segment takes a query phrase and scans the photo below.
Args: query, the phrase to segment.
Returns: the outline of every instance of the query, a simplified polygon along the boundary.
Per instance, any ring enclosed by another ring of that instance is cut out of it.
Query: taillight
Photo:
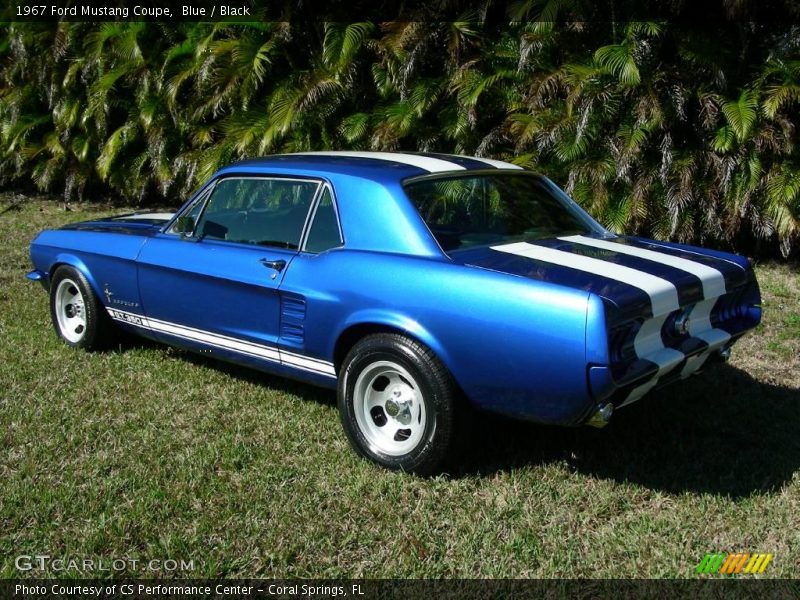
[[[634,342],[636,334],[641,326],[641,320],[636,320],[623,323],[612,328],[609,334],[609,352],[612,363],[620,363],[635,359],[635,351]]]
[[[743,306],[741,300],[744,289],[740,288],[720,297],[716,304],[711,317],[717,321],[727,321],[741,316]]]

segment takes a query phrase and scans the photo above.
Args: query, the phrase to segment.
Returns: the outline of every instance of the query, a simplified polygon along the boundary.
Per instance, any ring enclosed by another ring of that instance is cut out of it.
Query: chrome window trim
[[[305,220],[298,245],[297,251],[302,252],[305,247],[306,241],[310,231],[316,211],[318,205],[326,185],[326,182],[321,182],[321,184],[316,191]]]
[[[162,233],[175,236],[182,235],[172,230],[177,223],[177,220],[191,211],[198,203],[202,204],[206,203],[211,194],[215,188],[219,179],[215,179],[196,193],[184,206],[182,210],[179,210],[167,224],[162,228]],[[203,206],[198,217],[198,221],[206,208]]]
[[[312,227],[325,190],[329,190],[336,220],[339,238],[339,245],[323,251],[324,252],[332,249],[344,247],[346,244],[343,234],[338,206],[338,201],[332,185],[326,181],[320,188],[319,193],[312,208],[307,228],[302,239],[299,251],[304,253],[316,255],[321,254],[321,252],[313,252],[306,249],[308,239]]]
[[[299,238],[298,249],[284,249],[299,253],[307,234],[310,222],[309,217],[315,210],[321,191],[328,182],[316,177],[296,177],[267,174],[261,175],[240,175],[234,173],[230,174],[223,174],[219,176],[197,194],[197,202],[204,203],[195,225],[201,221],[211,197],[218,184],[228,179],[247,180],[276,180],[303,183],[315,183],[317,187],[314,191]],[[165,233],[177,236],[181,235],[171,231],[178,218],[191,210],[196,205],[194,200],[188,203],[184,209],[175,215],[166,228]],[[214,239],[214,241],[226,244],[240,244],[240,242]],[[194,237],[194,232],[188,237]]]

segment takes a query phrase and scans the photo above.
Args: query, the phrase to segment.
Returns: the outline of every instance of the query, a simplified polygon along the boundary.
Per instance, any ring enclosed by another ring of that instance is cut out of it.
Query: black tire
[[[114,340],[115,328],[103,305],[82,273],[71,266],[60,266],[55,270],[50,283],[50,307],[51,317],[56,333],[67,345],[92,351],[108,348]]]
[[[342,424],[352,446],[361,455],[384,467],[424,475],[437,473],[449,457],[454,442],[456,423],[457,387],[448,371],[431,350],[414,340],[398,334],[374,334],[361,339],[346,356],[340,372],[338,390],[338,404]]]

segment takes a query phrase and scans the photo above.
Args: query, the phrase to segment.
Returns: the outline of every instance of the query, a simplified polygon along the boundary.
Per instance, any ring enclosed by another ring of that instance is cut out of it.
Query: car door
[[[170,229],[153,237],[145,243],[137,261],[140,295],[148,326],[155,335],[169,342],[221,351],[279,363],[277,344],[280,331],[280,300],[278,289],[297,252],[310,208],[320,187],[317,180],[274,177],[227,176],[217,181],[182,213]]]

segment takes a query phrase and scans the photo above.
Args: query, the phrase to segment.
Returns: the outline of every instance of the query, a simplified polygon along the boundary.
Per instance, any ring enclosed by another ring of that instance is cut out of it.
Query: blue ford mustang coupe
[[[707,362],[728,357],[732,343],[760,322],[760,291],[747,258],[678,244],[614,235],[604,229],[548,179],[505,162],[451,155],[361,152],[314,152],[274,156],[236,163],[220,170],[176,214],[132,214],[76,224],[40,233],[30,245],[34,270],[27,276],[49,288],[52,320],[59,336],[69,345],[92,350],[109,345],[117,328],[266,371],[338,390],[338,404],[344,429],[357,452],[384,466],[422,473],[437,471],[455,442],[459,412],[469,406],[560,426],[606,423],[615,409],[636,401],[652,389],[698,372]]]

